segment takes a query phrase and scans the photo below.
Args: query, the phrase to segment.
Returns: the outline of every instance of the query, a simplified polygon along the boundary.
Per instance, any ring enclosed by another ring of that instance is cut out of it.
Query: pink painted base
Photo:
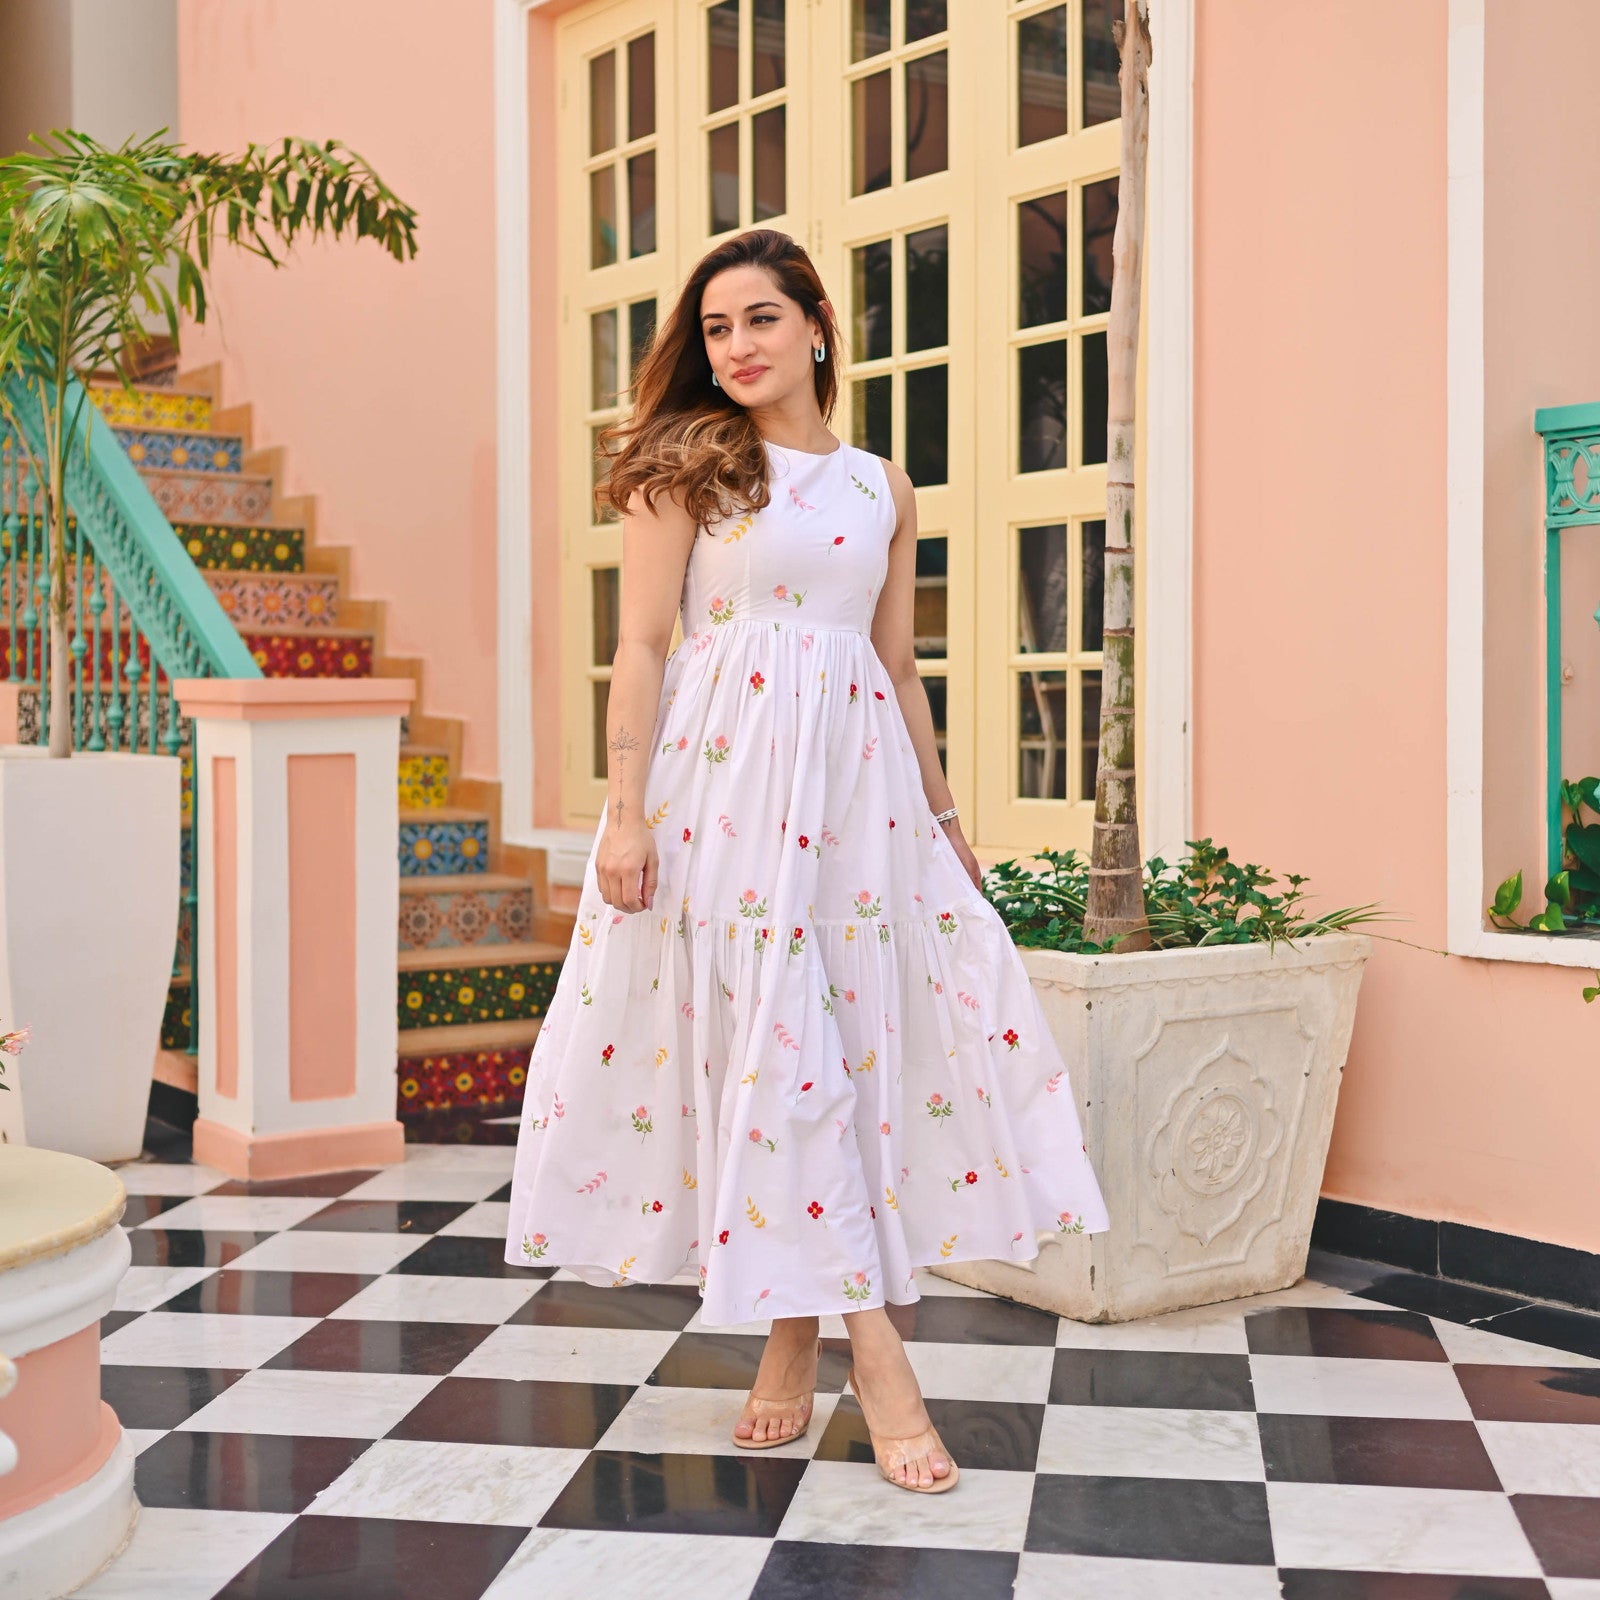
[[[106,1462],[120,1437],[122,1427],[114,1411],[100,1399],[98,1326],[93,1324],[17,1359],[17,1382],[14,1391],[0,1402],[0,1428],[15,1441],[20,1464],[0,1481],[0,1519],[17,1515],[64,1493],[91,1478]]]
[[[253,1136],[203,1117],[193,1124],[193,1160],[239,1179],[261,1180],[306,1176],[321,1173],[402,1163],[405,1158],[403,1126],[398,1120]]]

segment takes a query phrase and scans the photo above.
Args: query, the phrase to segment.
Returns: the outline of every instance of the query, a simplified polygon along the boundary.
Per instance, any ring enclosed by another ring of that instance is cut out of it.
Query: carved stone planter
[[[1112,1228],[1097,1235],[1040,1234],[1040,1254],[1030,1262],[973,1261],[930,1268],[945,1278],[1087,1322],[1121,1321],[1288,1287],[1302,1278],[1369,937],[1337,932],[1294,942],[1096,956],[1027,949],[1020,951],[1073,1084],[1088,1148],[1108,1206]]]

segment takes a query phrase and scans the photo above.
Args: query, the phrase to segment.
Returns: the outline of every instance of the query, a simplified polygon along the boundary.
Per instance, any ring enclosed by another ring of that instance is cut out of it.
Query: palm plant
[[[415,212],[396,197],[362,158],[333,140],[321,144],[290,138],[269,146],[251,144],[238,156],[194,152],[164,140],[165,129],[112,150],[79,131],[61,129],[31,141],[36,148],[0,160],[0,407],[42,495],[49,538],[49,752],[61,758],[71,753],[65,476],[69,453],[80,439],[87,446],[94,409],[74,381],[78,373],[109,369],[128,390],[137,353],[150,342],[150,321],[160,319],[175,342],[181,313],[204,323],[213,244],[221,239],[279,267],[281,250],[303,234],[373,238],[401,262],[415,254]],[[29,447],[15,407],[36,406],[43,439],[43,460]]]

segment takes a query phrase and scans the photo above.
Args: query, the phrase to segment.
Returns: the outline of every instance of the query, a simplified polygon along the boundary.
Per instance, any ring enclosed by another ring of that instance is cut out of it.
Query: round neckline
[[[827,459],[842,452],[845,448],[845,442],[840,440],[834,449],[828,452],[808,452],[785,446],[771,440],[764,439],[764,443],[769,447],[783,451],[787,454],[803,456],[814,459]]]

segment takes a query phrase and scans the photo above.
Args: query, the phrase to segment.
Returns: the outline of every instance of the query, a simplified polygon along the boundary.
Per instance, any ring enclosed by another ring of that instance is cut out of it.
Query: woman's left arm
[[[882,460],[897,513],[897,526],[890,544],[887,573],[877,601],[871,632],[873,646],[893,682],[902,716],[911,737],[930,810],[937,812],[951,808],[955,802],[939,758],[930,704],[914,655],[914,624],[917,530],[915,491],[906,473],[894,462]],[[958,816],[940,825],[973,882],[981,890],[981,868],[963,834]]]

